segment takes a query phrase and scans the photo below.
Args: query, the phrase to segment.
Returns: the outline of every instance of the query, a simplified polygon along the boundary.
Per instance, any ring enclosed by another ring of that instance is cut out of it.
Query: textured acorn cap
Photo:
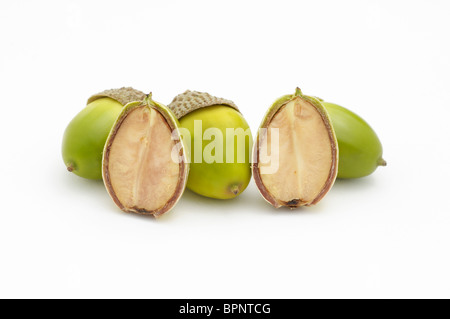
[[[179,119],[189,113],[198,109],[210,106],[219,105],[224,105],[229,106],[233,108],[239,112],[238,107],[232,101],[225,99],[213,96],[207,93],[187,90],[187,91],[175,97],[168,107],[175,115]]]
[[[122,87],[124,88],[106,90],[92,96],[88,99],[87,104],[88,104],[98,99],[107,97],[115,100],[125,106],[127,104],[131,102],[138,101],[143,101],[147,95],[139,90],[134,89],[130,87]]]

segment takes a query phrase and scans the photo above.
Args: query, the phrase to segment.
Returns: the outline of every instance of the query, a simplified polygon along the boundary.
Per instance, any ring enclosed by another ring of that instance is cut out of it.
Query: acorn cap
[[[87,104],[88,104],[98,99],[107,97],[108,98],[112,98],[120,103],[125,106],[127,104],[131,102],[138,101],[143,101],[147,95],[139,90],[134,89],[130,87],[122,87],[124,88],[106,90],[92,96],[88,99]]]
[[[225,99],[213,96],[207,93],[187,90],[187,91],[183,93],[176,96],[173,100],[167,107],[175,114],[175,116],[179,119],[189,113],[198,109],[210,106],[219,105],[225,105],[233,108],[239,112],[238,107],[230,100]]]

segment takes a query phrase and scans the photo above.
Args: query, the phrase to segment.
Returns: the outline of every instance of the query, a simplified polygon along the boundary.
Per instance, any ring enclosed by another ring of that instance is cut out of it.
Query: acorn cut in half
[[[312,97],[304,96],[298,87],[295,94],[284,96],[277,100],[268,111],[258,131],[258,137],[254,146],[253,157],[253,175],[256,183],[263,197],[276,208],[283,206],[294,208],[301,206],[309,206],[318,203],[327,193],[334,183],[337,175],[338,159],[338,147],[334,131],[327,113],[320,101]]]
[[[180,198],[185,188],[189,169],[184,145],[180,137],[177,120],[171,111],[164,106],[152,100],[151,94],[142,102],[134,102],[127,105],[122,112],[115,124],[106,142],[103,157],[103,177],[105,185],[110,195],[119,208],[126,212],[158,216],[170,210]]]

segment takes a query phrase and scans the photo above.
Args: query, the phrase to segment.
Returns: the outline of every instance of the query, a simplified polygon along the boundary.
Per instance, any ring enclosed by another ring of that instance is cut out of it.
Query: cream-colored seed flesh
[[[298,96],[281,108],[274,116],[268,127],[266,139],[267,143],[263,140],[260,145],[261,151],[270,156],[270,149],[277,150],[275,138],[272,140],[271,129],[275,128],[279,129],[279,170],[272,174],[261,174],[261,179],[268,192],[277,199],[286,203],[293,202],[299,202],[303,204],[309,204],[319,195],[327,182],[332,166],[332,147],[328,130],[320,114],[313,105]],[[271,164],[260,164],[260,167]]]
[[[112,187],[118,199],[125,208],[142,209],[150,212],[161,208],[173,197],[176,190],[180,172],[179,164],[172,161],[171,154],[174,143],[171,139],[171,131],[166,121],[159,112],[147,107],[140,107],[131,111],[123,121],[112,143],[109,160],[109,171]]]

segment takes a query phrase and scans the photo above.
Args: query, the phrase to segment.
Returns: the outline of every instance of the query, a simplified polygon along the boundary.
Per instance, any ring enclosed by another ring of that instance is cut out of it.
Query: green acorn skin
[[[383,151],[381,142],[373,129],[369,125],[369,124],[356,114],[345,108],[339,105],[322,101],[321,102],[326,109],[331,119],[334,130],[337,137],[339,150],[339,155],[338,178],[343,179],[358,178],[370,175],[376,170],[378,166],[386,166],[386,162],[382,157]]]
[[[102,153],[107,138],[117,118],[121,112],[125,104],[132,101],[142,101],[146,95],[139,91],[129,88],[108,90],[93,96],[88,100],[87,106],[76,115],[66,128],[63,138],[62,147],[62,157],[68,171],[87,179],[102,180]]]
[[[69,171],[74,173],[79,176],[89,179],[102,179],[101,171],[102,155],[102,151],[110,131],[117,117],[124,106],[111,98],[102,98],[91,103],[72,120],[68,126],[64,134],[62,151],[64,163]]]

